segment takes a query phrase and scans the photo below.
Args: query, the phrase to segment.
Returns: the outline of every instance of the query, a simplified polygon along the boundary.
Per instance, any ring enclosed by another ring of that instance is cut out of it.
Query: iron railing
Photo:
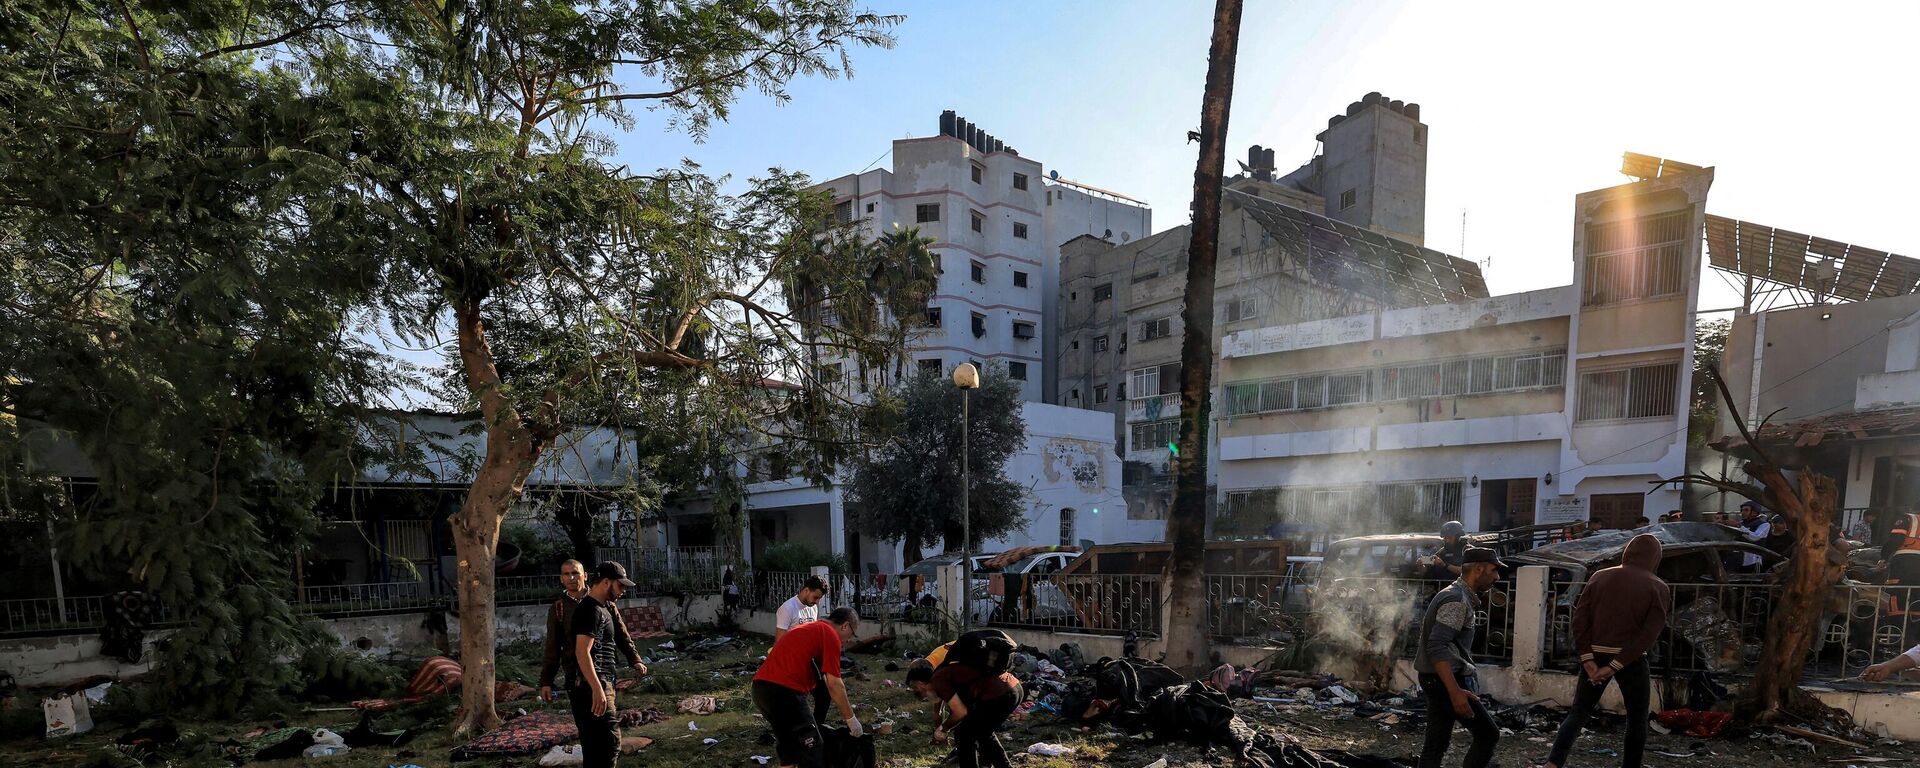
[[[63,598],[33,598],[0,600],[0,635],[47,634],[98,629],[104,625],[106,614],[103,596],[84,596]]]
[[[1365,577],[1350,577],[1317,587],[1308,632],[1318,639],[1347,647],[1365,649],[1402,658],[1413,658],[1420,650],[1422,617],[1432,596],[1453,582],[1449,580],[1423,580]],[[1497,666],[1510,665],[1514,632],[1514,584],[1509,581],[1498,581],[1480,600],[1474,615],[1476,631],[1469,657],[1475,662]]]
[[[1101,634],[1122,634],[1132,631],[1146,637],[1159,636],[1167,596],[1161,578],[1154,575],[1074,575],[1052,574],[1009,581],[1002,594],[988,596],[988,622],[994,626]]]
[[[796,595],[810,573],[798,571],[759,571],[746,575],[739,584],[743,594],[743,606],[752,610],[773,611],[788,599]]]
[[[443,605],[443,599],[433,593],[427,583],[420,581],[370,583],[304,587],[300,591],[300,598],[294,607],[300,613],[338,615],[428,608]]]
[[[1287,642],[1301,638],[1310,608],[1311,576],[1318,568],[1304,563],[1290,563],[1286,573],[1278,575],[1211,575],[1207,576],[1208,630],[1213,637],[1225,640]]]

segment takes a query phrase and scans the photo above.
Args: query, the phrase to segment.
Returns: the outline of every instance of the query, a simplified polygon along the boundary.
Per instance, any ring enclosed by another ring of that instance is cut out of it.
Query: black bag
[[[953,644],[946,658],[945,664],[962,664],[992,672],[1005,672],[1010,670],[1012,656],[1018,649],[1018,645],[1007,632],[996,629],[980,629],[963,634]]]
[[[824,765],[828,768],[874,768],[878,765],[874,736],[869,733],[855,739],[845,728],[839,727],[820,727]]]

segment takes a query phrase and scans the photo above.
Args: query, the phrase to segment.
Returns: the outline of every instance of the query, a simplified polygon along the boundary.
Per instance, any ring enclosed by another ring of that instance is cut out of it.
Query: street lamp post
[[[953,381],[963,394],[963,418],[960,432],[962,445],[961,457],[962,473],[961,505],[963,536],[961,546],[963,577],[959,599],[963,632],[970,629],[971,577],[970,485],[970,464],[968,450],[970,423],[970,391],[979,387],[979,371],[972,363],[960,363],[953,372]]]

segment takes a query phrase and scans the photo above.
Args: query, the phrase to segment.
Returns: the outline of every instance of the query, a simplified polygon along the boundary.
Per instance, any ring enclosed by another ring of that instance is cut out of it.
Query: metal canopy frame
[[[1704,233],[1708,263],[1721,272],[1750,279],[1743,290],[1749,309],[1757,311],[1791,306],[1865,300],[1912,294],[1920,284],[1920,259],[1763,225],[1709,214]]]

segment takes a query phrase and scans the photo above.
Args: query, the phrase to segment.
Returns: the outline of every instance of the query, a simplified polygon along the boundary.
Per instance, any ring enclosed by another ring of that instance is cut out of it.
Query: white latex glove
[[[856,738],[860,738],[865,734],[861,723],[857,716],[847,720],[846,723],[850,735]]]

